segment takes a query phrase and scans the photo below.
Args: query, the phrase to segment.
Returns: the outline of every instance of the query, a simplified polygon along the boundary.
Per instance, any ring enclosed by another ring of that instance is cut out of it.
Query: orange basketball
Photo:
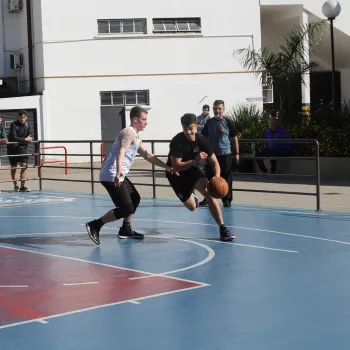
[[[209,181],[209,183],[207,189],[209,193],[213,198],[220,199],[226,196],[228,192],[229,188],[228,184],[227,184],[226,180],[221,177],[220,178],[214,177]]]

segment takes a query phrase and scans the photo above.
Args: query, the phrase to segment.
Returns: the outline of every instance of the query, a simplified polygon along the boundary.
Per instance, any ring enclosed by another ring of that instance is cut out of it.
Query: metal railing
[[[65,175],[68,175],[68,157],[67,148],[64,146],[43,146],[45,147],[40,147],[40,150],[49,149],[63,149],[64,151],[64,159],[62,160],[56,160],[58,159],[52,160],[41,160],[41,156],[44,155],[46,154],[44,153],[38,153],[37,156],[37,164],[41,164],[39,165],[45,164],[60,163],[64,163],[65,165]],[[38,176],[40,176],[40,167],[38,171]]]
[[[297,157],[293,156],[283,157],[261,157],[249,154],[242,155],[241,159],[248,158],[254,160],[262,159],[269,160],[277,160],[282,159],[291,161],[296,160],[300,160],[315,161],[314,167],[315,171],[312,175],[280,174],[276,174],[250,173],[248,174],[239,172],[235,174],[245,176],[247,175],[276,177],[286,176],[301,177],[305,176],[310,177],[314,177],[315,192],[284,191],[242,188],[234,188],[233,191],[239,191],[265,193],[272,193],[316,196],[316,210],[321,211],[320,170],[319,147],[317,140],[303,140],[299,139],[287,140],[241,139],[239,141],[240,145],[245,144],[263,144],[269,142],[311,145],[313,156],[301,156]],[[89,166],[70,166],[65,162],[66,175],[69,169],[75,169],[88,170],[90,173],[90,179],[49,178],[41,176],[43,168],[62,168],[62,166],[44,165],[51,161],[38,162],[33,166],[38,168],[40,177],[27,180],[39,180],[39,189],[42,190],[42,185],[43,181],[61,181],[87,183],[91,183],[91,193],[95,194],[95,184],[100,182],[94,179],[94,170],[100,170],[101,167],[94,167],[94,157],[102,161],[105,155],[101,153],[94,154],[94,145],[103,151],[103,143],[112,143],[115,141],[104,141],[101,145],[101,140],[57,140],[51,141],[37,141],[37,153],[33,154],[28,154],[28,156],[34,156],[41,160],[41,155],[50,156],[59,156],[59,154],[53,153],[42,153],[42,144],[83,144],[88,146],[89,152],[84,154],[82,153],[68,153],[65,147],[65,159],[69,156],[88,157]],[[152,187],[153,198],[157,197],[156,187],[170,187],[170,184],[164,184],[156,183],[156,173],[164,173],[163,169],[156,170],[153,164],[151,169],[130,169],[130,175],[134,172],[146,172],[151,173],[152,183],[140,183],[134,182],[134,185]],[[155,154],[155,145],[163,143],[169,144],[171,140],[144,140],[143,143],[150,144],[150,151]],[[65,146],[48,146],[51,148],[63,147]],[[161,158],[168,156],[166,155],[156,155]],[[4,158],[10,156],[0,156]],[[1,182],[11,182],[10,181],[0,181]]]

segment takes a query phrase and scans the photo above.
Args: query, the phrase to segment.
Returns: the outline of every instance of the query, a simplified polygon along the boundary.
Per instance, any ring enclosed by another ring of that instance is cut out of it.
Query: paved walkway
[[[297,195],[269,193],[260,193],[241,191],[234,191],[234,203],[237,204],[293,208],[316,209],[316,196]],[[303,192],[315,193],[316,189],[310,179],[302,184],[299,178],[290,178],[286,180],[277,176],[273,177],[263,178],[257,175],[253,176],[245,176],[234,177],[234,189],[244,189],[274,191]],[[64,175],[64,169],[42,168],[42,178],[54,178],[57,180],[43,180],[43,189],[91,193],[91,185],[89,182],[91,178],[91,174],[90,170],[78,169],[69,169],[69,175]],[[350,182],[341,186],[321,185],[321,210],[350,212]],[[131,172],[129,177],[136,185],[142,197],[152,197],[153,193],[152,185],[152,177],[150,173],[139,171]],[[156,187],[156,196],[159,198],[166,198],[175,199],[176,197],[170,187]],[[142,169],[151,169],[150,164],[138,159],[133,166],[133,170]],[[167,181],[162,173],[156,173],[156,184],[168,185]],[[0,183],[0,190],[5,191],[12,190],[13,186],[11,182],[7,183]],[[33,180],[27,183],[32,190],[39,190],[39,180]],[[0,174],[0,180],[10,180],[9,171],[3,169]],[[28,176],[38,178],[37,169],[32,168],[28,170]],[[99,183],[95,183],[95,193],[105,193],[104,189]],[[82,167],[89,166],[89,164],[71,164],[70,166]],[[93,172],[96,181],[98,182],[99,170]],[[60,181],[59,180],[69,180],[77,180],[77,182]],[[96,168],[100,168],[100,162],[95,163]]]

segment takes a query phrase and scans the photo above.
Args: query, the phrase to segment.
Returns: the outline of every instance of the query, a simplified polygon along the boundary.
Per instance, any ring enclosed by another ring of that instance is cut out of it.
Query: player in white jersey
[[[132,183],[126,176],[129,171],[137,153],[150,163],[165,169],[168,173],[179,175],[169,166],[164,163],[154,155],[147,150],[139,138],[138,133],[144,130],[147,125],[148,111],[141,107],[137,106],[131,109],[130,114],[131,125],[120,132],[112,146],[112,150],[102,166],[100,173],[100,182],[106,189],[116,207],[98,219],[86,223],[86,228],[90,237],[95,244],[100,245],[99,233],[103,225],[123,218],[123,224],[118,233],[118,238],[127,238],[144,239],[143,235],[132,230],[130,223],[140,202],[140,195]]]

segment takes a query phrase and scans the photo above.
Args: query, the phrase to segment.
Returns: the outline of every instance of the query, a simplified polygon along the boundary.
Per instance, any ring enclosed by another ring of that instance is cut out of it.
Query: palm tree
[[[318,63],[309,60],[309,55],[312,50],[319,46],[322,36],[325,21],[322,20],[304,25],[295,26],[286,38],[284,38],[284,43],[279,46],[277,52],[272,52],[266,47],[257,50],[250,48],[239,49],[234,51],[234,57],[237,57],[244,68],[255,73],[259,77],[261,82],[268,77],[273,83],[274,89],[279,96],[279,108],[280,118],[283,118],[283,108],[285,101],[290,103],[293,95],[293,86],[295,87],[296,76],[301,77],[301,83],[305,84],[304,75],[314,71],[319,67]],[[309,45],[304,44],[308,41]]]

